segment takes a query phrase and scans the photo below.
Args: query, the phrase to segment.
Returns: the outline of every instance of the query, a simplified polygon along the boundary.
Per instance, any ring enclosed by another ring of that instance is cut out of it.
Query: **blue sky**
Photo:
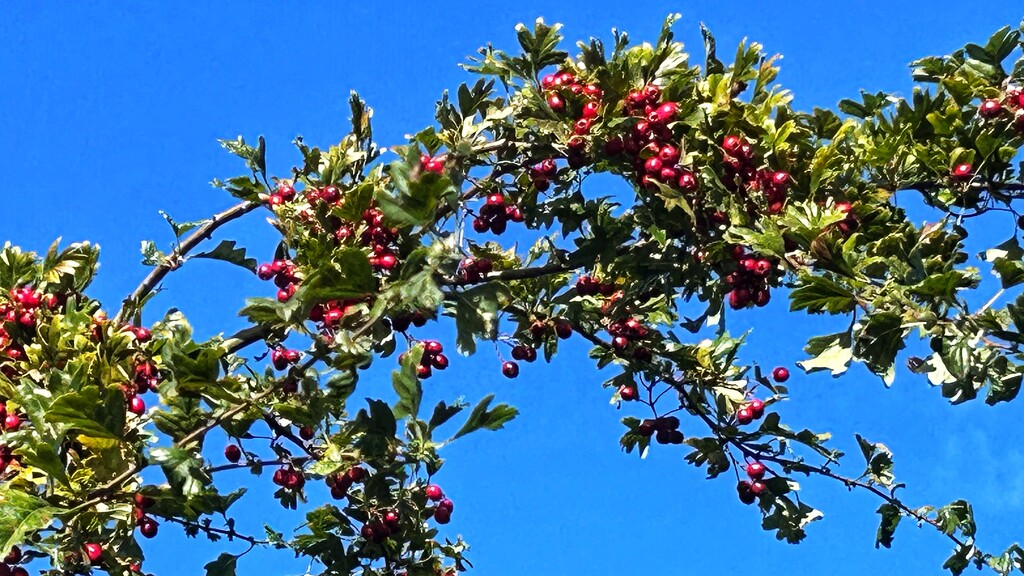
[[[469,79],[456,65],[485,43],[515,49],[514,24],[541,16],[565,24],[568,39],[608,34],[612,26],[627,30],[634,40],[653,40],[667,12],[684,13],[676,31],[700,62],[699,21],[715,31],[723,57],[745,36],[783,54],[781,82],[796,93],[796,107],[828,106],[863,89],[908,92],[908,62],[923,55],[942,54],[1019,21],[1023,13],[1013,2],[967,4],[949,1],[859,2],[592,2],[311,3],[307,6],[237,2],[210,3],[195,11],[168,3],[28,3],[5,6],[0,55],[0,173],[7,174],[0,218],[0,238],[42,251],[58,235],[69,241],[88,239],[103,246],[103,264],[92,294],[114,306],[146,272],[139,263],[139,242],[151,238],[164,245],[171,239],[158,208],[181,220],[202,218],[233,203],[208,181],[243,171],[216,143],[217,138],[266,136],[271,169],[284,174],[296,159],[288,143],[299,133],[311,144],[328,145],[343,133],[349,89],[357,89],[374,108],[378,142],[393,145],[430,122],[440,92]],[[493,391],[523,412],[504,432],[472,436],[444,450],[449,461],[440,477],[457,510],[446,533],[465,535],[480,575],[563,574],[726,573],[745,568],[767,574],[935,574],[950,546],[939,534],[906,523],[898,530],[894,550],[873,550],[877,500],[824,482],[804,482],[805,499],[826,512],[802,545],[785,545],[760,529],[757,511],[738,504],[731,480],[707,481],[674,450],[654,450],[645,462],[617,450],[621,417],[598,384],[611,374],[594,371],[578,338],[552,366],[531,365],[514,383],[501,377],[492,358],[457,359],[450,370],[428,382],[432,393],[444,398],[464,394],[471,400]],[[1000,549],[1016,539],[1024,506],[1023,453],[1015,438],[1019,405],[949,407],[923,379],[902,373],[888,392],[871,376],[856,369],[841,380],[795,375],[784,415],[793,425],[834,431],[836,445],[851,454],[846,473],[859,473],[853,431],[894,449],[898,477],[910,485],[904,496],[913,504],[942,504],[963,496],[975,501],[982,548]],[[178,307],[191,317],[202,337],[240,327],[235,314],[245,296],[266,294],[267,287],[242,272],[210,262],[195,262],[171,276],[153,308]],[[766,309],[746,314],[741,321],[755,327],[743,356],[770,367],[800,359],[802,339],[835,326],[826,319],[789,316],[780,298]],[[189,542],[170,524],[147,547],[147,570],[159,574],[195,573],[216,554],[212,547]],[[238,510],[239,525],[258,533],[264,519],[285,530],[302,522],[264,499],[269,478],[262,478],[249,511]],[[262,260],[269,259],[275,242],[271,229],[256,216],[229,228],[224,237],[239,238]],[[240,562],[241,573],[302,574],[304,567],[281,554],[254,553]],[[453,335],[442,327],[439,337],[453,348]]]

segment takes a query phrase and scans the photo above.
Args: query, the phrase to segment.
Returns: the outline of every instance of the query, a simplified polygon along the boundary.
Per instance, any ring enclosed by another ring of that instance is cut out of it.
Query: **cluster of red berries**
[[[271,362],[275,369],[281,371],[286,370],[289,366],[297,364],[301,357],[301,353],[297,350],[281,348],[276,348],[271,351]]]
[[[141,359],[133,366],[133,378],[131,383],[122,386],[122,390],[125,395],[128,411],[140,417],[146,411],[146,403],[140,395],[151,391],[156,392],[163,378],[157,365],[149,359]]]
[[[155,499],[137,492],[134,497],[133,515],[140,532],[145,538],[154,538],[157,534],[159,524],[152,518],[146,515],[146,511],[155,504]]]
[[[329,488],[332,497],[337,500],[346,498],[352,485],[364,481],[366,474],[366,469],[360,466],[353,466],[343,473],[339,473],[330,474],[325,478],[325,482]]]
[[[602,282],[593,277],[588,275],[584,275],[577,279],[575,286],[579,295],[584,296],[611,296],[615,291],[615,285],[611,283]]]
[[[520,208],[512,204],[506,204],[506,197],[500,193],[494,193],[487,196],[484,205],[480,208],[478,216],[473,221],[473,229],[480,234],[490,231],[497,235],[501,235],[507,228],[508,221],[519,223],[523,222],[525,218]]]
[[[755,399],[739,409],[736,413],[736,417],[739,424],[744,425],[751,423],[754,419],[760,419],[763,415],[765,404],[759,399]]]
[[[574,74],[568,72],[561,72],[546,75],[540,83],[545,94],[547,104],[556,114],[575,119],[573,126],[573,135],[568,142],[567,160],[571,168],[579,168],[589,163],[589,159],[586,153],[586,141],[584,137],[589,133],[593,123],[600,113],[603,93],[599,87],[593,84],[580,84]]]
[[[682,444],[684,440],[684,435],[678,429],[680,425],[680,420],[674,416],[664,416],[652,419],[645,419],[638,426],[637,431],[641,436],[648,437],[655,436],[656,442],[660,444]]]
[[[725,172],[723,182],[731,190],[735,192],[741,190],[745,193],[759,191],[764,195],[768,213],[775,214],[782,211],[792,179],[787,171],[758,170],[756,166],[756,156],[754,148],[740,135],[726,135],[722,141],[723,157]]]
[[[457,275],[460,282],[465,283],[472,283],[479,282],[483,276],[489,273],[493,270],[493,264],[491,260],[487,258],[466,258],[460,263]]]
[[[62,298],[54,294],[46,294],[27,286],[13,289],[9,292],[10,302],[0,304],[0,350],[3,354],[0,361],[7,360],[14,363],[23,360],[25,356],[24,346],[35,337],[38,317],[42,310],[55,310],[63,305]],[[0,368],[3,374],[12,379],[16,373],[14,366],[5,362]]]
[[[770,290],[769,281],[776,266],[769,258],[746,254],[744,246],[733,246],[733,256],[737,264],[735,270],[726,276],[725,280],[731,288],[729,295],[729,304],[732,309],[741,309],[753,304],[759,307],[765,306],[770,300]]]
[[[268,263],[264,263],[258,266],[257,271],[257,275],[260,279],[265,281],[272,280],[279,289],[277,295],[278,302],[287,302],[295,293],[298,287],[300,280],[295,273],[296,268],[293,262],[289,260],[278,259]]]
[[[670,124],[676,119],[679,109],[678,104],[670,101],[661,102],[661,89],[653,84],[632,90],[627,95],[624,106],[627,114],[637,118],[628,135],[611,137],[604,145],[605,154],[612,157],[625,153],[629,156],[636,184],[646,188],[652,187],[655,181],[687,193],[694,193],[699,187],[699,182],[694,173],[679,166],[680,152],[674,143],[676,139]]]
[[[0,428],[6,432],[13,432],[18,430],[22,423],[22,416],[13,410],[8,411],[6,401],[6,400],[0,401]]]
[[[297,491],[302,489],[305,484],[305,478],[302,470],[288,465],[280,467],[273,473],[272,478],[273,483],[284,488]]]
[[[348,312],[350,308],[364,302],[373,302],[373,295],[362,298],[354,298],[339,300],[331,300],[316,304],[309,310],[308,319],[316,324],[322,334],[327,334],[339,325],[341,321]]]
[[[377,516],[363,525],[361,529],[360,534],[363,538],[374,543],[380,543],[400,530],[400,517],[396,510],[385,510]]]
[[[425,494],[428,500],[437,503],[433,515],[435,521],[440,524],[447,524],[450,520],[453,509],[453,503],[450,499],[446,498],[442,489],[438,485],[432,484],[425,487]]]
[[[768,493],[768,486],[762,481],[766,472],[765,466],[757,461],[747,463],[745,470],[749,480],[743,480],[738,483],[737,488],[739,499],[745,504],[752,504],[756,499],[760,495]]]
[[[533,185],[538,191],[543,192],[549,189],[551,182],[555,177],[557,173],[557,166],[554,159],[548,158],[540,162],[532,167],[529,172],[530,179]]]
[[[419,366],[417,366],[417,376],[422,379],[429,378],[432,374],[433,369],[444,370],[448,367],[449,363],[448,359],[443,353],[443,345],[439,342],[435,340],[422,340],[423,352]],[[400,362],[404,357],[404,352],[400,357]]]
[[[274,192],[268,196],[267,202],[271,207],[281,205],[294,199],[296,195],[296,191],[292,185],[285,183],[279,183]]]
[[[420,327],[425,325],[428,319],[424,313],[419,311],[405,314],[397,314],[391,318],[391,323],[392,327],[395,331],[405,333],[411,326]]]
[[[556,319],[552,322],[548,322],[543,320],[537,320],[532,323],[529,329],[533,337],[538,340],[542,340],[549,330],[553,328],[554,332],[559,339],[567,339],[572,336],[573,330],[571,323],[567,320],[563,319]]]
[[[0,564],[0,576],[28,576],[28,570],[22,566],[17,565],[22,562],[24,556],[20,548],[16,545],[11,548],[9,553],[5,556]]]
[[[445,165],[445,160],[444,156],[432,157],[426,154],[422,154],[420,160],[421,169],[426,172],[440,175],[443,174]]]
[[[1019,87],[1013,87],[1008,90],[1003,98],[984,99],[978,107],[978,114],[983,118],[992,120],[1004,118],[1009,114],[1012,114],[1013,120],[1013,128],[1019,133],[1024,133],[1024,91]]]
[[[653,357],[650,349],[636,342],[648,337],[649,331],[637,318],[630,317],[611,322],[606,329],[612,337],[611,345],[616,354],[624,357],[632,347],[631,358],[644,362],[650,361]]]
[[[360,243],[371,248],[373,255],[369,258],[370,266],[379,271],[388,271],[394,269],[399,262],[397,254],[397,242],[399,235],[399,229],[385,226],[383,213],[375,207],[370,207],[363,212],[363,221],[367,226],[360,235]],[[343,228],[339,228],[338,234],[340,235]]]

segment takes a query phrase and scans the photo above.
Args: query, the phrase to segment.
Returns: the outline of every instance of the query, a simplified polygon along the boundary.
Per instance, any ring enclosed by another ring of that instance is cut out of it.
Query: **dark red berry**
[[[237,445],[232,444],[225,447],[224,451],[224,455],[227,460],[232,463],[236,463],[240,461],[242,453],[240,449]]]
[[[785,382],[789,379],[790,375],[789,370],[785,367],[780,366],[775,368],[772,372],[772,376],[775,381],[781,383]]]
[[[503,375],[508,378],[512,379],[517,377],[519,373],[519,366],[515,362],[509,361],[505,361],[502,365],[501,370]]]

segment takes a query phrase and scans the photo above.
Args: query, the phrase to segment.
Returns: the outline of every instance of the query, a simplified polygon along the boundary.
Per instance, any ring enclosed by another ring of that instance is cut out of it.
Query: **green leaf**
[[[427,427],[432,431],[447,422],[453,417],[464,409],[468,405],[463,402],[457,402],[449,406],[444,401],[440,401],[435,407]]]
[[[422,398],[422,388],[420,380],[416,372],[423,355],[423,346],[417,345],[408,351],[402,359],[400,369],[393,372],[392,377],[393,386],[398,395],[399,399],[393,409],[394,416],[398,419],[408,416],[416,419]]]
[[[299,290],[300,300],[305,300],[308,307],[316,303],[331,300],[338,300],[361,297],[376,290],[376,281],[366,255],[357,248],[345,248],[332,257],[333,265],[323,265],[312,272],[305,280]]]
[[[206,570],[206,576],[236,576],[236,571],[237,557],[229,553],[221,553],[216,560],[209,562],[204,567]]]
[[[90,437],[119,439],[123,436],[126,419],[124,394],[117,388],[112,387],[104,391],[95,386],[86,386],[80,390],[66,393],[56,398],[46,414],[46,420],[50,423],[61,433],[73,430]]]
[[[875,548],[881,546],[887,548],[891,548],[895,531],[900,522],[902,515],[900,511],[895,505],[888,503],[884,503],[877,510],[881,517],[880,524],[876,534],[876,539]]]
[[[142,264],[149,266],[157,266],[164,262],[166,255],[158,249],[153,241],[147,240],[141,242],[141,252],[143,256]]]
[[[501,301],[507,298],[507,291],[503,285],[492,282],[479,285],[464,291],[454,293],[453,298],[448,304],[448,313],[454,315],[457,329],[457,347],[460,352],[467,355],[474,353],[476,349],[476,341],[478,337],[493,341],[497,337],[498,325],[498,312],[501,307]]]
[[[822,313],[839,314],[851,312],[856,306],[856,297],[854,293],[828,278],[823,276],[804,275],[800,279],[800,286],[790,292],[790,311],[806,310],[810,313]]]
[[[800,367],[808,373],[826,370],[830,371],[833,377],[837,377],[846,372],[853,358],[853,351],[848,342],[843,344],[843,334],[816,338],[811,340],[805,349],[808,353],[815,354],[813,358],[796,362]],[[820,346],[826,340],[825,346]]]
[[[503,428],[504,424],[518,415],[518,410],[506,404],[499,404],[489,411],[488,408],[495,395],[491,394],[482,399],[473,409],[465,424],[461,427],[450,440],[454,440],[479,429],[497,430]]]
[[[895,483],[892,454],[885,444],[877,443],[871,443],[858,434],[855,436],[866,462],[867,467],[864,474],[872,483],[876,483],[891,489]]]
[[[722,447],[722,443],[718,438],[712,437],[703,438],[691,437],[686,439],[685,443],[694,448],[694,451],[685,456],[685,460],[692,465],[699,467],[706,465],[709,480],[730,469],[730,462]]]
[[[256,259],[246,257],[246,252],[244,248],[236,248],[236,241],[232,240],[222,240],[214,250],[195,254],[193,258],[206,258],[220,260],[231,263],[251,271],[255,272],[257,265]]]
[[[11,550],[13,546],[24,544],[30,536],[42,529],[49,527],[55,516],[60,510],[48,505],[46,501],[34,495],[12,489],[5,489],[0,495],[0,557],[6,556]]]
[[[864,360],[868,367],[875,374],[882,375],[888,372],[892,367],[899,351],[904,348],[904,329],[901,317],[895,313],[884,311],[874,313],[860,320],[861,327],[854,344],[854,352],[856,356]]]
[[[154,463],[159,464],[163,470],[172,489],[178,494],[189,497],[199,494],[209,485],[212,480],[209,474],[205,469],[202,460],[190,451],[179,448],[167,448],[159,447],[150,451],[150,460]]]

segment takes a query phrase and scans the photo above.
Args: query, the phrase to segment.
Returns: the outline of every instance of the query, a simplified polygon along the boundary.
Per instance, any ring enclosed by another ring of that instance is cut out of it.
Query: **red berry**
[[[140,416],[145,413],[146,407],[144,400],[140,397],[136,395],[129,399],[129,403],[128,410],[132,413]]]
[[[633,386],[629,386],[623,385],[618,390],[619,395],[622,400],[627,402],[635,400],[637,397],[637,389]]]
[[[671,145],[664,145],[659,151],[658,156],[664,164],[670,165],[674,165],[679,161],[680,155],[679,150],[675,147]]]
[[[224,451],[224,455],[227,460],[232,463],[236,463],[240,461],[242,453],[240,449],[237,445],[232,444],[225,447]]]
[[[518,365],[514,362],[510,361],[505,361],[502,365],[501,370],[503,375],[508,378],[512,379],[517,377],[519,373],[519,369]]]
[[[139,524],[140,532],[145,538],[152,538],[156,536],[158,531],[158,523],[152,519],[147,517],[142,520]]]
[[[102,545],[95,543],[88,543],[84,545],[84,549],[87,557],[91,563],[97,563],[101,557],[103,553],[103,549]]]
[[[973,166],[969,163],[962,163],[957,165],[953,168],[952,175],[954,178],[961,179],[967,179],[971,177],[973,172]]]
[[[555,331],[558,338],[562,339],[566,339],[570,338],[573,332],[572,325],[568,322],[563,320],[555,322]]]
[[[437,505],[437,509],[444,509],[449,512],[453,512],[453,502],[447,498],[443,498]]]
[[[438,485],[432,484],[425,487],[425,494],[428,499],[435,502],[439,501],[444,498],[444,494],[441,488]]]
[[[550,108],[555,112],[561,112],[565,107],[565,103],[563,99],[557,94],[552,94],[547,97],[547,102]]]
[[[754,418],[751,410],[747,406],[739,409],[736,413],[737,421],[742,425],[748,424],[753,421]]]
[[[749,463],[746,467],[746,472],[749,477],[753,480],[758,481],[764,477],[766,470],[765,466],[759,462],[755,462]]]
[[[299,437],[304,440],[309,441],[314,437],[314,429],[310,426],[306,425],[299,428]]]
[[[346,471],[346,477],[350,479],[352,482],[357,483],[363,481],[366,475],[366,469],[360,466],[353,466]]]
[[[1000,101],[996,99],[988,99],[983,101],[979,107],[979,114],[985,118],[993,118],[1001,115],[1004,109]]]
[[[583,95],[589,98],[600,99],[603,95],[602,90],[598,87],[592,84],[589,84],[583,87]]]
[[[385,254],[378,259],[378,263],[379,267],[385,270],[389,270],[394,268],[398,264],[398,259],[392,254]]]
[[[790,176],[788,172],[784,171],[777,171],[772,174],[772,182],[777,186],[785,186],[789,184],[790,180]]]
[[[556,82],[557,76],[554,74],[546,74],[541,80],[541,84],[542,88],[547,89],[554,87]]]
[[[11,548],[11,549],[7,556],[3,560],[4,563],[11,564],[15,564],[19,563],[22,559],[22,552],[20,548],[16,545]]]
[[[511,351],[511,355],[514,360],[522,361],[526,359],[527,355],[527,346],[521,344],[513,347]]]
[[[772,376],[775,381],[781,383],[786,382],[789,378],[790,374],[789,370],[785,367],[780,366],[775,368],[772,372]]]
[[[649,173],[660,173],[660,171],[663,166],[662,161],[657,157],[651,157],[645,161],[644,165],[644,169]]]
[[[7,431],[17,431],[21,424],[21,419],[17,414],[13,413],[8,413],[4,420],[4,429]]]
[[[698,182],[694,174],[688,171],[684,171],[679,174],[677,181],[677,184],[682,191],[695,191],[698,187]]]
[[[662,123],[667,123],[674,118],[678,110],[678,105],[673,102],[666,102],[657,108],[656,113],[658,121]]]
[[[573,131],[575,135],[582,136],[588,134],[590,130],[591,124],[591,120],[587,118],[582,118],[574,124]]]
[[[265,263],[260,265],[257,269],[257,276],[262,280],[267,281],[271,279],[276,275],[271,264]]]
[[[754,399],[749,405],[752,414],[755,419],[759,419],[763,414],[765,405],[763,401],[759,399]]]
[[[743,139],[741,137],[734,135],[728,135],[723,139],[722,148],[728,153],[734,156],[739,152],[744,143]]]
[[[397,512],[393,511],[387,511],[383,517],[383,522],[391,528],[394,529],[398,529],[400,522],[400,518]]]
[[[582,117],[585,119],[592,119],[598,116],[600,106],[598,102],[594,101],[588,101],[584,106],[582,112]]]
[[[755,481],[750,484],[750,491],[755,495],[759,495],[767,492],[767,486],[763,482],[759,481]]]
[[[751,504],[756,500],[756,496],[751,489],[751,483],[745,480],[739,482],[737,486],[737,490],[739,498],[744,504]]]
[[[433,516],[435,521],[439,524],[446,524],[450,522],[451,515],[451,511],[444,508],[438,507],[435,511]]]

